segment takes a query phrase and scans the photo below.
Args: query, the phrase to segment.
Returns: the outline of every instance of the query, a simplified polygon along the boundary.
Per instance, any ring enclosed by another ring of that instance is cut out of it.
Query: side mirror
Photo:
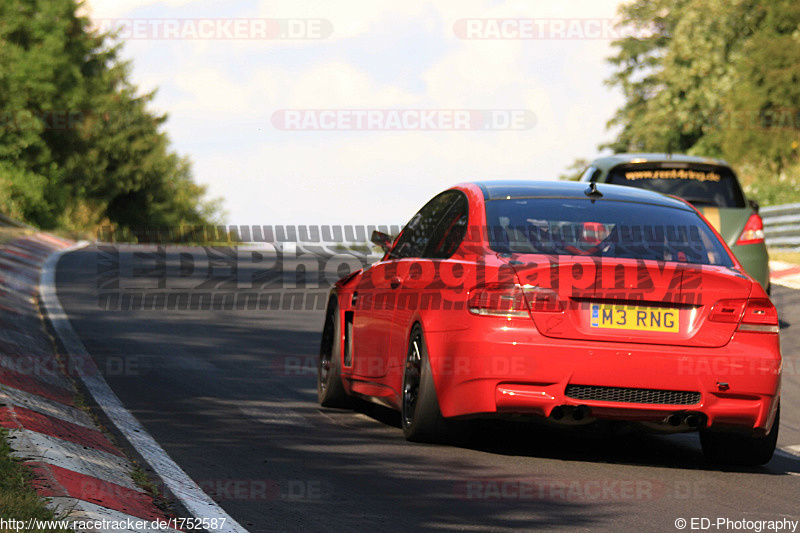
[[[757,215],[759,212],[760,206],[758,202],[752,199],[748,199],[748,203]]]
[[[376,245],[380,247],[387,254],[391,248],[392,244],[392,238],[388,235],[382,232],[374,230],[371,236],[371,242]]]

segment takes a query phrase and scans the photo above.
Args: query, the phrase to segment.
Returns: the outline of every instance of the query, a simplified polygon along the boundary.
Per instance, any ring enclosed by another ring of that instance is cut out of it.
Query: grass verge
[[[31,230],[8,227],[0,227],[0,245],[5,244],[16,239],[29,235],[33,235],[35,232]]]
[[[32,471],[11,455],[12,451],[8,443],[9,432],[0,428],[0,518],[22,520],[36,519],[44,521],[62,520],[53,510],[47,508],[30,483],[33,478]],[[45,533],[60,531],[72,532],[72,529],[36,528],[25,531],[35,531]]]
[[[796,265],[800,265],[800,252],[785,251],[781,250],[773,249],[768,250],[770,260],[782,261],[788,263],[792,263]]]

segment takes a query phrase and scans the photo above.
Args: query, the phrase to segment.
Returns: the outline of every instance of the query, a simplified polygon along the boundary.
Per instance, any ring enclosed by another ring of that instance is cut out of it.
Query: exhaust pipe
[[[682,424],[682,417],[678,414],[671,414],[671,415],[667,417],[667,421],[671,426],[676,427]]]
[[[572,410],[572,416],[573,420],[578,421],[584,420],[584,419],[589,417],[591,413],[590,409],[586,405],[582,405]]]
[[[555,422],[568,425],[575,424],[584,424],[592,421],[591,410],[588,406],[583,405],[579,406],[560,405],[553,407],[548,418]]]
[[[693,429],[699,427],[701,421],[699,416],[694,414],[690,414],[685,417],[685,421],[688,427],[693,428]]]

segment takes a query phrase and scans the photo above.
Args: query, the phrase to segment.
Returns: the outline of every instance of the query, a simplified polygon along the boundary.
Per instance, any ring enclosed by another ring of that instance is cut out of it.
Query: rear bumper
[[[512,328],[487,332],[466,331],[429,333],[427,339],[441,412],[446,417],[507,413],[549,416],[555,407],[584,405],[590,408],[593,417],[658,423],[673,413],[702,413],[709,426],[761,430],[770,427],[779,396],[781,361],[777,335],[738,332],[733,340],[722,348],[692,348],[604,342],[581,342],[544,338],[534,333],[523,334]],[[700,400],[690,404],[637,403],[570,398],[565,390],[570,385],[696,392]]]

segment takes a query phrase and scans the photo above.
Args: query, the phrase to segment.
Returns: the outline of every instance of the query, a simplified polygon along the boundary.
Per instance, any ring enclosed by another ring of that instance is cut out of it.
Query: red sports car
[[[318,392],[322,406],[345,406],[354,395],[400,410],[403,430],[409,441],[440,441],[454,420],[510,414],[540,416],[561,424],[586,424],[601,420],[639,422],[656,431],[671,432],[699,430],[704,453],[711,462],[764,465],[773,456],[778,434],[781,366],[778,313],[761,286],[747,275],[720,237],[697,210],[681,199],[621,186],[567,182],[500,181],[460,184],[434,197],[412,218],[395,241],[376,231],[372,240],[387,252],[380,262],[337,281],[328,303],[319,363]]]

